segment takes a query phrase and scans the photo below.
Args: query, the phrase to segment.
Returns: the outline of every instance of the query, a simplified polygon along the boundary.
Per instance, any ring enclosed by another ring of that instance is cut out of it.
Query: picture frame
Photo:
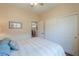
[[[22,29],[22,22],[13,21],[9,21],[9,29]]]

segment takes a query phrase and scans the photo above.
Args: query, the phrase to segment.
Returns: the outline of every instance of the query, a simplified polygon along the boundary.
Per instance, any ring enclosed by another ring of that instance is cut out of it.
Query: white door
[[[73,55],[78,55],[78,44],[77,31],[77,15],[71,15],[69,16],[65,16],[57,18],[57,17],[53,19],[54,18],[52,18],[48,20],[46,20],[45,27],[45,32],[46,34],[45,33],[46,39],[48,39],[59,44],[64,48],[65,52],[69,53]]]
[[[44,21],[42,20],[41,19],[38,23],[38,36],[44,38]]]

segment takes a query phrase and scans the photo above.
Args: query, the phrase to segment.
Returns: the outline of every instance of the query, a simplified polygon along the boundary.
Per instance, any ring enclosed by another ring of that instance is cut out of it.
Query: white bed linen
[[[65,56],[65,54],[63,48],[59,45],[50,41],[46,39],[40,38],[31,38],[33,39],[25,40],[21,40],[23,39],[17,40],[19,39],[16,40],[18,47],[19,45],[19,50],[18,51],[14,51],[10,54],[13,56]]]

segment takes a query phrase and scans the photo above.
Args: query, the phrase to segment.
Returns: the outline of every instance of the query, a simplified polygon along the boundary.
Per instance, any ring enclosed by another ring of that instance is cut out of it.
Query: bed
[[[18,50],[16,51],[11,51],[10,56],[65,56],[65,55],[64,51],[62,47],[56,43],[50,41],[46,39],[40,38],[36,37],[38,38],[34,38],[26,40],[21,40],[23,39],[19,40],[17,38],[16,42],[18,47]]]

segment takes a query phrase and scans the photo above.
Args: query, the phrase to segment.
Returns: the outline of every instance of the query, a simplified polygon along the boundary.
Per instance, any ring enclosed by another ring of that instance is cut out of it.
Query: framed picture
[[[21,29],[22,27],[22,22],[10,21],[9,22],[9,29]]]

